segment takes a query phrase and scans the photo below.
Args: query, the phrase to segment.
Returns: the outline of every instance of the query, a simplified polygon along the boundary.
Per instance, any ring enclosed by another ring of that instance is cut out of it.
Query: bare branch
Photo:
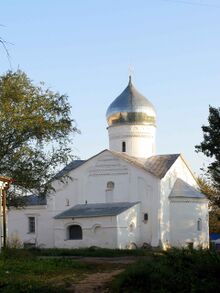
[[[3,39],[0,37],[0,42],[2,45],[6,53],[7,57],[10,67],[11,71],[12,70],[11,59],[9,52],[7,48],[6,44],[13,44],[8,42],[7,42]]]

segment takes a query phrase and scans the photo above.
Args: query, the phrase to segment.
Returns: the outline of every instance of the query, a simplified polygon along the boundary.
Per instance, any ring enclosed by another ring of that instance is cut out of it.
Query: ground
[[[23,292],[31,293],[32,292],[72,292],[76,293],[99,292],[107,292],[107,284],[117,275],[124,271],[128,265],[137,261],[139,257],[132,256],[108,257],[93,257],[77,256],[41,255],[37,255],[34,253],[24,250],[11,250],[0,255],[0,291],[4,293]],[[94,251],[88,251],[88,253],[97,253]],[[55,254],[59,254],[56,250]],[[107,251],[103,253],[109,253]]]
[[[82,249],[43,249],[28,250],[20,249],[4,250],[0,257],[0,293],[62,293],[66,292],[79,293],[122,293],[147,293],[156,293],[160,292],[169,293],[194,293],[198,292],[205,293],[214,293],[219,292],[220,252],[214,250],[172,249],[166,252],[159,250],[154,251],[140,250],[132,250]]]
[[[96,257],[98,258],[91,257],[83,258],[82,261],[85,262],[95,264],[105,264],[106,272],[98,272],[91,274],[86,275],[85,278],[78,283],[74,284],[72,288],[70,288],[69,292],[80,293],[88,293],[95,292],[99,293],[103,292],[109,292],[107,286],[113,278],[123,272],[128,265],[133,263],[137,261],[139,258],[129,256],[131,257],[122,257],[104,258]]]

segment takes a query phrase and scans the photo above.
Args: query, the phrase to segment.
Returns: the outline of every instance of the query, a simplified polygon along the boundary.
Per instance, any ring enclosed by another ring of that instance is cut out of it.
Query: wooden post
[[[6,248],[7,242],[7,235],[6,220],[6,191],[4,188],[2,191],[2,203],[3,219],[3,248]]]
[[[2,216],[2,220],[3,238],[3,248],[6,248],[7,242],[7,228],[6,211],[6,191],[9,189],[10,185],[13,181],[11,178],[3,176],[0,176],[0,197],[0,217]],[[0,240],[0,247],[1,245],[1,238]],[[1,216],[1,212],[2,210],[2,214]],[[0,220],[0,224],[1,226],[1,222]],[[2,236],[1,234],[0,237]],[[0,249],[1,251],[1,246]],[[1,232],[1,228],[0,230]]]

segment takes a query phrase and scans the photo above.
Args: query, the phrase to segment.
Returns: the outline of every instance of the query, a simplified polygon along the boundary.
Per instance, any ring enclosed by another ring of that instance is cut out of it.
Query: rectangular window
[[[28,217],[28,232],[31,233],[35,233],[35,217]]]
[[[144,213],[144,221],[148,221],[148,213]]]
[[[123,141],[122,144],[122,152],[126,152],[126,142]]]
[[[198,219],[197,224],[197,230],[200,231],[202,230],[202,220],[200,219]]]

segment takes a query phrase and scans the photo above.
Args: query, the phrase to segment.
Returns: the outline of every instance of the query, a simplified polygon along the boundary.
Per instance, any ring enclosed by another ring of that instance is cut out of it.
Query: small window
[[[200,219],[198,219],[197,224],[197,230],[200,231],[202,230],[202,220]]]
[[[126,152],[126,142],[123,141],[122,144],[122,152]]]
[[[112,190],[114,189],[114,184],[115,186],[114,182],[110,181],[108,182],[107,183],[107,189]]]
[[[28,217],[28,232],[31,233],[35,233],[35,217]]]
[[[144,213],[144,221],[148,221],[148,213]]]
[[[82,239],[82,228],[78,225],[72,225],[68,227],[68,232],[69,236],[68,234],[69,237],[67,237],[71,240],[77,240]]]

